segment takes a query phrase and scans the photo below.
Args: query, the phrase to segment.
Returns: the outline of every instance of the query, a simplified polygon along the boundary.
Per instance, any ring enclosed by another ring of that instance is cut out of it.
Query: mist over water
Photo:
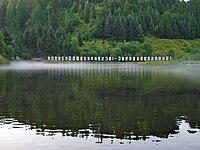
[[[198,64],[192,64],[172,65],[140,65],[133,63],[80,63],[49,63],[40,62],[28,61],[15,61],[8,64],[10,65],[5,65],[0,67],[0,70],[11,70],[38,71],[42,71],[49,70],[49,74],[53,75],[54,73],[58,74],[56,73],[64,74],[71,71],[73,72],[80,73],[91,73],[95,74],[108,72],[128,73],[126,72],[133,73],[144,72],[159,73],[157,72],[167,75],[173,75],[181,78],[184,79],[192,80],[193,81],[198,82],[200,78],[199,73],[200,75],[200,65]]]

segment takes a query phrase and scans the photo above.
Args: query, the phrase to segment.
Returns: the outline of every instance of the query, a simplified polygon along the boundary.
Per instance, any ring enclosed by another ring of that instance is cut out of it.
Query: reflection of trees
[[[7,102],[5,98],[3,101],[3,96],[5,95],[6,87],[5,72],[4,71],[0,71],[0,105],[4,107],[1,108],[0,106],[0,113],[1,111],[4,112],[4,109],[8,108],[7,107],[7,103],[6,105]]]
[[[38,72],[6,72],[6,78],[0,79],[1,84],[0,88],[6,90],[2,94],[1,104],[5,101],[7,101],[6,105],[1,105],[0,109],[7,108],[6,112],[9,112],[22,122],[30,124],[34,124],[39,128],[57,129],[77,131],[81,128],[87,129],[89,124],[101,124],[100,133],[116,134],[118,138],[128,137],[134,134],[146,138],[147,135],[153,135],[161,137],[166,137],[177,128],[175,121],[176,116],[185,115],[189,116],[189,120],[192,126],[200,125],[198,117],[200,113],[200,104],[197,93],[200,91],[196,87],[196,92],[189,94],[193,90],[186,86],[183,82],[174,76],[161,74],[154,72],[146,72],[142,69],[137,72],[119,72],[115,71],[111,72],[93,72],[93,70],[89,72],[61,71],[62,73],[57,72],[56,75],[51,73],[49,75],[46,71]]]

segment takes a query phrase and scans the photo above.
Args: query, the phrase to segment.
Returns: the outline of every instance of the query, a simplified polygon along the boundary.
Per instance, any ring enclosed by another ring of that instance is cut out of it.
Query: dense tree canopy
[[[191,0],[187,2],[176,0],[92,0],[12,0],[0,0],[0,54],[8,58],[18,56],[26,58],[35,57],[44,57],[48,55],[79,55],[82,53],[80,48],[84,43],[93,39],[109,40],[119,42],[126,42],[135,41],[144,42],[144,36],[152,36],[160,38],[164,38],[175,39],[175,38],[190,39],[200,38],[200,0]],[[144,48],[143,51],[144,55],[150,52],[144,52]],[[116,53],[120,53],[119,48]]]

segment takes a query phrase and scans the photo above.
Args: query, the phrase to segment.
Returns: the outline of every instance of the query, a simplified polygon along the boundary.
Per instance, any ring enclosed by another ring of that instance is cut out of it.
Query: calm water
[[[141,150],[146,149],[179,150],[199,150],[200,144],[200,65],[145,66],[130,64],[102,64],[77,63],[71,64],[52,64],[21,62],[14,62],[9,65],[4,66],[0,66],[0,149],[15,150],[60,150],[67,149],[74,150],[87,149],[108,150],[134,149]]]

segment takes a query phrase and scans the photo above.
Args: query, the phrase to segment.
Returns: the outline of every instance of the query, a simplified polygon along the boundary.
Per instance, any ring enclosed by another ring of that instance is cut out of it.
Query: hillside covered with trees
[[[176,46],[172,46],[162,50],[162,48],[154,49],[155,48],[146,37],[153,37],[159,39],[184,39],[182,49],[178,49],[184,53],[200,53],[200,45],[191,43],[190,40],[196,39],[200,38],[200,0],[191,0],[187,2],[176,0],[0,0],[0,55],[8,59],[18,56],[25,59],[36,57],[45,57],[49,55],[61,55],[104,56],[106,55],[119,56],[123,55],[128,56],[132,55],[142,56],[161,55],[166,54],[175,55]]]

